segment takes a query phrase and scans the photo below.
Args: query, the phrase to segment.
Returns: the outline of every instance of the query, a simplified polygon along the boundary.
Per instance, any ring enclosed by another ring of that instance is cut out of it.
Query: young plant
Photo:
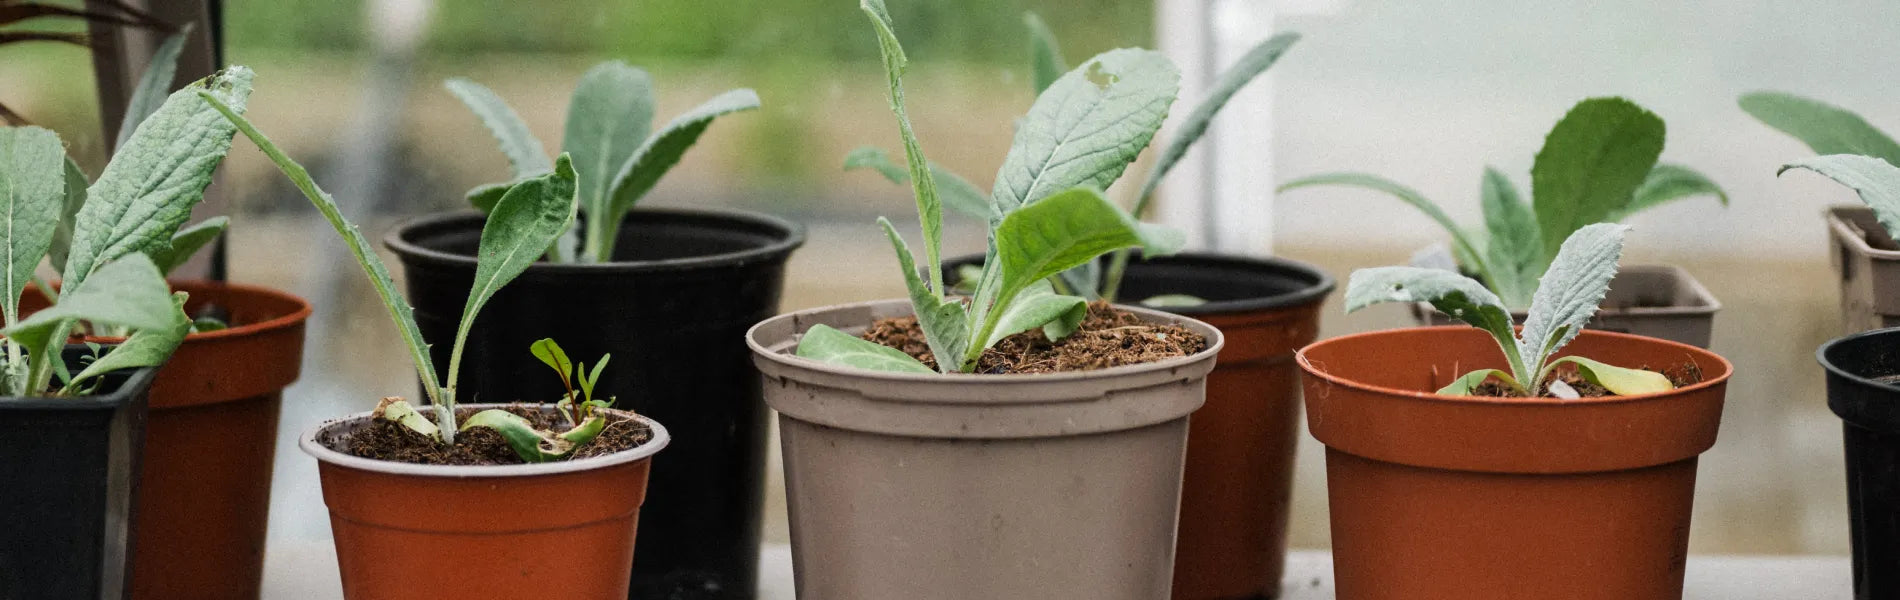
[[[534,262],[556,237],[567,231],[575,216],[577,175],[567,154],[559,156],[548,173],[520,180],[505,190],[489,210],[478,244],[476,275],[451,347],[447,378],[438,378],[408,303],[398,293],[387,268],[358,228],[344,220],[333,198],[319,188],[304,168],[288,157],[246,119],[209,95],[202,95],[266,154],[332,225],[345,242],[369,278],[404,341],[431,404],[435,406],[433,423],[407,402],[397,398],[386,398],[376,409],[376,418],[385,419],[447,444],[455,444],[457,432],[474,427],[489,427],[501,433],[524,462],[542,462],[566,458],[574,449],[592,440],[606,425],[603,417],[589,413],[586,419],[565,433],[538,431],[523,418],[506,411],[492,409],[479,412],[457,426],[456,391],[461,356],[470,327],[486,301]]]
[[[189,332],[191,321],[182,313],[183,294],[170,294],[161,268],[187,244],[176,237],[229,147],[235,131],[203,98],[214,98],[241,111],[250,92],[252,72],[234,66],[154,103],[151,83],[141,83],[138,95],[149,99],[128,112],[125,139],[97,181],[88,188],[84,174],[64,154],[64,146],[53,132],[33,127],[0,128],[0,223],[6,231],[6,247],[0,250],[6,272],[0,315],[4,317],[4,368],[0,368],[0,389],[10,396],[42,394],[73,395],[89,390],[87,381],[112,370],[161,364]],[[82,323],[97,331],[132,334],[127,340],[73,375],[60,353],[71,332]],[[22,319],[18,299],[43,259],[49,259],[63,279],[56,295],[43,282],[35,286],[55,302],[53,306]]]
[[[1872,209],[1878,221],[1892,238],[1900,240],[1900,166],[1900,143],[1853,112],[1819,101],[1777,92],[1758,92],[1742,96],[1738,104],[1747,112],[1764,123],[1796,138],[1808,145],[1818,156],[1784,165],[1779,172],[1795,169],[1805,169],[1819,173],[1853,189]]]
[[[1084,158],[1103,173],[1087,182],[1103,190],[1111,186],[1147,146],[1175,98],[1172,91],[1152,115],[1119,114],[1124,120],[1108,120],[1093,112],[1077,118],[1062,112],[1073,108],[1065,101],[1099,97],[1106,106],[1114,92],[1103,93],[1116,84],[1085,71],[1081,77],[1064,77],[1069,69],[1054,34],[1033,11],[1023,17],[1030,41],[1031,82],[1038,99],[1025,122],[1060,127],[1054,139],[1058,147],[1071,143],[1091,148],[1094,154],[1069,151],[1062,154]],[[1300,37],[1297,33],[1281,33],[1259,43],[1217,77],[1207,97],[1183,120],[1140,188],[1129,219],[1144,219],[1159,183],[1206,133],[1213,119],[1240,90],[1272,66]],[[1098,261],[1091,260],[1063,272],[1051,282],[1062,292],[1093,299],[1116,300],[1130,255],[1128,247],[1115,250],[1105,275]],[[943,205],[973,218],[993,221],[997,216],[1009,164],[997,176],[997,191],[988,198],[966,179],[930,161],[927,166],[933,179],[941,185]],[[872,168],[899,185],[911,180],[910,172],[894,164],[882,149],[864,146],[846,156],[845,169]],[[1113,135],[1115,144],[1092,144],[1088,138],[1109,126],[1136,128],[1141,135]],[[1170,295],[1159,302],[1200,301],[1186,296]],[[1017,155],[1017,146],[1012,146],[1011,156]],[[1046,142],[1050,133],[1040,133]],[[1019,129],[1018,142],[1024,141]],[[1143,98],[1151,102],[1160,97]]]
[[[928,282],[920,275],[909,248],[887,219],[878,219],[894,249],[919,323],[941,373],[972,372],[983,351],[1010,335],[1039,327],[1053,341],[1072,333],[1086,315],[1086,299],[1057,294],[1048,279],[1114,250],[1138,246],[1151,256],[1177,251],[1183,240],[1179,232],[1139,223],[1104,198],[1098,189],[1120,175],[1132,155],[1149,142],[1178,90],[1178,73],[1165,57],[1149,50],[1109,50],[1059,78],[1022,120],[988,203],[991,244],[970,300],[946,297],[940,258],[942,198],[906,112],[902,77],[908,63],[882,0],[860,0],[877,34],[890,88],[891,104],[906,151],[908,172],[922,226]],[[817,360],[877,370],[928,373],[930,369],[907,355],[820,325],[803,337],[796,354]]]
[[[1423,212],[1451,235],[1451,253],[1459,270],[1476,277],[1514,310],[1526,307],[1563,241],[1588,224],[1619,221],[1630,215],[1675,200],[1704,195],[1713,196],[1726,207],[1728,197],[1715,183],[1688,167],[1658,162],[1665,140],[1665,123],[1656,115],[1625,99],[1609,97],[1587,99],[1574,106],[1550,131],[1531,168],[1532,198],[1527,206],[1507,174],[1487,166],[1480,185],[1484,227],[1475,234],[1454,222],[1438,205],[1411,188],[1374,175],[1359,173],[1332,173],[1301,178],[1280,186],[1279,191],[1322,185],[1349,185],[1385,192]]]
[[[561,151],[571,157],[576,174],[581,219],[546,250],[549,261],[565,263],[597,263],[610,262],[623,218],[698,139],[716,117],[760,107],[755,91],[741,88],[722,93],[670,121],[658,133],[649,136],[655,103],[651,80],[646,72],[616,60],[598,64],[584,75],[571,96]],[[542,145],[515,111],[490,89],[464,78],[446,80],[445,87],[474,112],[497,140],[512,166],[512,181],[479,186],[468,193],[468,200],[477,208],[488,213],[506,190],[526,179],[540,176],[554,169]]]
[[[531,347],[531,353],[558,374],[565,390],[562,400],[556,402],[556,408],[572,427],[588,420],[596,409],[611,407],[615,399],[598,400],[593,397],[593,390],[612,354],[604,354],[590,373],[585,363],[576,364],[571,362],[561,347],[552,338],[545,338],[535,342]],[[577,381],[580,387],[578,393],[574,386]]]
[[[1415,267],[1385,267],[1357,270],[1350,277],[1345,304],[1349,313],[1371,305],[1388,302],[1428,302],[1452,318],[1487,331],[1497,342],[1510,370],[1482,369],[1466,373],[1436,392],[1441,395],[1469,395],[1487,380],[1495,379],[1516,396],[1537,396],[1550,384],[1557,365],[1572,363],[1581,377],[1618,395],[1633,395],[1673,390],[1672,382],[1661,373],[1613,366],[1576,355],[1552,359],[1558,350],[1574,339],[1598,308],[1617,269],[1627,225],[1603,223],[1584,226],[1563,241],[1533,297],[1521,334],[1515,331],[1509,309],[1494,293],[1473,279],[1450,271]]]

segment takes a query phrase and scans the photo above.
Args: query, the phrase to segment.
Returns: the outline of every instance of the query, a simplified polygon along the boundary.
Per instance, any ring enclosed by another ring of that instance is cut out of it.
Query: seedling
[[[462,352],[473,321],[493,294],[535,262],[554,239],[568,230],[575,216],[577,175],[566,153],[554,160],[552,171],[511,184],[489,210],[480,238],[475,278],[451,347],[447,378],[439,380],[408,303],[397,293],[389,271],[357,227],[345,221],[332,197],[318,187],[306,170],[283,153],[247,120],[209,95],[203,96],[261,149],[326,218],[349,247],[379,295],[405,343],[433,410],[434,423],[401,398],[387,398],[375,409],[376,418],[391,421],[446,444],[455,444],[457,432],[474,427],[488,427],[499,431],[526,463],[564,459],[575,449],[591,441],[605,427],[605,419],[587,408],[580,423],[564,433],[536,430],[525,418],[495,408],[477,413],[458,425],[456,414],[456,386]]]
[[[621,222],[627,213],[681,158],[718,116],[758,108],[760,101],[752,89],[736,89],[722,93],[670,121],[656,134],[649,136],[655,103],[651,80],[646,72],[616,60],[598,64],[584,75],[571,96],[561,151],[571,157],[576,174],[581,219],[546,250],[549,261],[565,263],[598,263],[611,261]],[[543,175],[554,168],[542,145],[515,111],[493,91],[471,80],[456,78],[444,82],[448,90],[470,108],[497,140],[512,166],[512,181],[478,186],[466,195],[471,204],[488,213],[505,192],[518,182]]]
[[[191,321],[182,311],[185,294],[170,294],[160,265],[172,265],[190,252],[191,238],[181,239],[181,228],[228,149],[235,131],[203,98],[212,98],[241,112],[251,90],[251,71],[234,66],[166,97],[161,86],[149,72],[134,95],[142,98],[128,114],[123,143],[96,182],[88,187],[84,175],[64,153],[64,146],[54,132],[34,127],[0,128],[0,224],[5,225],[5,248],[0,248],[5,270],[0,312],[4,314],[4,368],[0,370],[0,387],[6,395],[81,395],[91,391],[93,378],[116,369],[161,365],[190,330]],[[96,330],[132,335],[73,375],[60,355],[69,334],[82,323]],[[48,258],[63,279],[56,295],[43,282],[35,286],[55,303],[23,319],[17,302],[42,260]]]
[[[1178,232],[1138,222],[1104,198],[1098,189],[1122,174],[1130,157],[1150,141],[1178,90],[1178,71],[1159,53],[1135,49],[1109,50],[1056,80],[1021,122],[988,205],[991,244],[970,300],[946,297],[940,258],[942,196],[906,113],[902,77],[908,64],[882,0],[861,0],[861,7],[874,25],[890,86],[891,104],[906,151],[908,172],[923,232],[928,283],[919,273],[908,246],[887,219],[878,219],[894,248],[917,318],[941,373],[971,372],[983,351],[1011,335],[1039,327],[1053,341],[1072,333],[1086,315],[1086,299],[1057,294],[1048,279],[1116,249],[1140,246],[1149,256],[1176,252],[1184,240]],[[929,373],[930,368],[902,353],[819,325],[806,332],[796,352],[801,357],[874,370]]]
[[[585,363],[576,364],[571,362],[561,347],[552,338],[544,338],[531,345],[531,353],[557,372],[565,390],[562,400],[556,402],[556,408],[572,427],[588,420],[596,409],[611,407],[615,399],[598,400],[593,397],[593,391],[611,355],[604,354],[590,373]],[[577,392],[574,385],[577,381],[580,388]]]
[[[1616,272],[1628,226],[1604,223],[1584,226],[1564,241],[1535,292],[1521,334],[1515,332],[1509,310],[1499,297],[1476,280],[1448,270],[1413,267],[1384,267],[1356,270],[1350,277],[1345,304],[1349,313],[1374,304],[1390,302],[1427,302],[1452,318],[1489,332],[1505,356],[1511,370],[1481,369],[1466,373],[1436,392],[1441,395],[1469,395],[1487,380],[1495,379],[1516,396],[1534,396],[1559,383],[1551,378],[1560,364],[1571,363],[1582,378],[1620,396],[1669,391],[1675,386],[1661,373],[1614,366],[1576,355],[1552,359],[1556,352],[1575,338],[1596,311]]]
[[[1743,96],[1739,102],[1742,108],[1762,122],[1806,143],[1818,156],[1784,165],[1779,172],[1795,169],[1805,169],[1819,173],[1855,190],[1861,199],[1871,207],[1878,221],[1893,239],[1900,239],[1900,167],[1900,143],[1853,112],[1815,100],[1778,92],[1759,92]]]
[[[1083,182],[1104,190],[1113,184],[1149,143],[1174,100],[1176,86],[1170,83],[1165,99],[1156,93],[1144,96],[1140,105],[1116,97],[1114,75],[1105,80],[1093,71],[1077,70],[1064,77],[1069,68],[1053,33],[1032,11],[1023,18],[1031,42],[1030,61],[1033,88],[1038,97],[1009,154],[1014,159],[1027,136],[1037,144],[1055,143],[1055,149],[1036,145],[1026,149],[1045,155],[1067,144],[1087,148],[1092,152],[1065,150],[1059,154],[1085,160],[1097,175]],[[1218,77],[1207,96],[1184,120],[1143,182],[1128,220],[1135,221],[1145,218],[1158,185],[1207,131],[1213,119],[1241,89],[1268,69],[1301,36],[1282,32],[1256,45]],[[1007,162],[997,176],[996,189],[988,199],[968,180],[928,161],[931,178],[941,185],[942,203],[959,213],[990,222],[1000,216],[998,208],[1007,205],[1005,196],[1020,191],[1003,189],[1017,163]],[[1099,262],[1091,260],[1063,272],[1052,282],[1060,292],[1092,299],[1116,300],[1130,255],[1129,248],[1115,249],[1105,275]],[[867,147],[855,150],[845,159],[845,169],[872,168],[899,185],[911,180],[911,172],[894,164],[881,148]],[[1143,300],[1150,305],[1196,304],[1203,300],[1179,294]],[[1074,114],[1063,113],[1075,107],[1065,102],[1080,98],[1094,98],[1090,111]],[[1134,131],[1109,133],[1105,142],[1090,138],[1110,127],[1127,127]],[[1028,132],[1031,122],[1056,131]],[[1168,63],[1169,80],[1178,81],[1178,75]],[[1132,106],[1152,113],[1138,114],[1124,110]],[[1102,64],[1100,55],[1083,66]]]
[[[1592,223],[1620,221],[1632,214],[1672,201],[1703,195],[1713,196],[1726,207],[1727,195],[1712,181],[1688,167],[1658,162],[1665,140],[1665,123],[1656,115],[1625,99],[1609,97],[1587,99],[1574,106],[1550,131],[1532,166],[1532,199],[1527,206],[1507,174],[1487,166],[1480,184],[1485,227],[1474,233],[1457,224],[1432,201],[1410,187],[1373,175],[1361,173],[1332,173],[1301,178],[1280,186],[1279,191],[1322,185],[1349,185],[1385,192],[1423,212],[1452,235],[1451,253],[1458,269],[1479,279],[1512,309],[1527,307],[1561,244],[1582,227]]]

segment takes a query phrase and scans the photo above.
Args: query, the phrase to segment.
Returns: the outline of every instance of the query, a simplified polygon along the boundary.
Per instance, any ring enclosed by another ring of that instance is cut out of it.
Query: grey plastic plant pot
[[[637,527],[653,456],[669,443],[668,430],[650,418],[609,410],[639,420],[651,429],[651,439],[638,447],[603,456],[545,463],[485,466],[423,465],[361,458],[333,449],[370,422],[371,413],[358,413],[314,426],[300,437],[300,449],[318,460],[321,489],[329,512],[344,598],[371,600],[419,600],[497,598],[611,599],[627,597]],[[460,405],[472,410],[503,407],[499,404]]]
[[[766,319],[746,334],[764,381],[766,403],[779,412],[797,596],[830,600],[965,600],[979,598],[1086,598],[1092,600],[1164,600],[1169,594],[1189,415],[1204,403],[1205,380],[1223,343],[1219,330],[1193,319],[1145,309],[1125,308],[1154,323],[1175,323],[1208,337],[1209,347],[1195,356],[1094,371],[1038,375],[896,374],[829,365],[790,355],[803,331],[821,323],[855,334],[880,318],[910,315],[912,306],[900,299],[813,309]]]
[[[1900,325],[1900,247],[1879,223],[1870,207],[1862,205],[1843,205],[1828,208],[1826,215],[1829,230],[1831,261],[1841,279],[1841,309],[1845,334]]]
[[[0,600],[85,599],[118,599],[127,597],[130,586],[131,523],[135,512],[148,396],[157,368],[140,368],[107,373],[97,394],[72,398],[0,397]],[[70,366],[93,353],[84,345],[68,345],[64,354]]]
[[[1611,283],[1600,309],[1587,327],[1597,330],[1632,334],[1677,342],[1706,349],[1710,346],[1714,316],[1721,308],[1720,302],[1682,267],[1667,265],[1623,266]],[[1416,303],[1411,309],[1415,319],[1422,325],[1435,326],[1456,323],[1424,303]],[[1527,317],[1526,311],[1513,311],[1514,320],[1521,323]]]

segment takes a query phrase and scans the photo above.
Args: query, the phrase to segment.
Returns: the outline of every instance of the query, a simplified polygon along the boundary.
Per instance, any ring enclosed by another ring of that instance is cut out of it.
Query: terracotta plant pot
[[[1623,266],[1611,282],[1609,291],[1598,312],[1588,325],[1591,329],[1632,334],[1678,342],[1707,349],[1711,342],[1714,314],[1721,309],[1721,303],[1683,268],[1675,266],[1638,266]],[[1411,305],[1414,316],[1421,325],[1446,325],[1455,323],[1426,303]],[[1524,311],[1513,311],[1515,322],[1523,322],[1526,315]]]
[[[152,383],[145,427],[139,502],[133,527],[138,544],[132,555],[132,599],[192,598],[198,600],[257,598],[260,588],[276,436],[283,389],[299,378],[305,322],[312,308],[304,300],[272,289],[207,281],[172,281],[172,290],[189,292],[187,312],[194,314],[208,305],[222,309],[230,328],[188,335]],[[21,305],[28,313],[46,307],[43,297],[29,289]],[[96,337],[87,341],[111,344],[123,339]]]
[[[1220,329],[1226,341],[1215,368],[1207,377],[1207,403],[1191,418],[1172,595],[1177,600],[1233,600],[1277,597],[1282,588],[1293,466],[1300,419],[1300,378],[1293,352],[1316,339],[1319,327],[1318,310],[1335,282],[1315,267],[1292,261],[1191,253],[1130,263],[1124,277],[1122,297],[1131,302],[1162,294],[1188,294],[1210,301],[1202,305],[1159,309],[1201,320]]]
[[[631,212],[620,231],[615,262],[600,264],[535,264],[494,296],[472,326],[463,358],[461,388],[465,397],[499,402],[552,400],[560,394],[559,380],[529,353],[531,343],[547,336],[559,341],[570,357],[593,364],[601,354],[613,354],[596,393],[617,397],[619,406],[664,422],[679,435],[665,460],[652,467],[653,491],[642,510],[647,523],[633,570],[632,599],[748,600],[756,596],[768,424],[757,373],[741,340],[747,327],[778,312],[785,262],[804,239],[800,225],[768,215],[725,211],[642,209]],[[418,218],[396,229],[385,241],[403,260],[405,282],[422,335],[431,342],[438,371],[446,371],[452,340],[473,281],[482,215],[469,212]]]
[[[1378,331],[1323,340],[1300,351],[1309,429],[1327,448],[1327,473],[1337,596],[1340,600],[1377,600],[1407,598],[1617,600],[1681,600],[1697,457],[1715,442],[1730,364],[1718,355],[1688,345],[1631,335],[1587,330],[1563,350],[1613,364],[1670,367],[1691,362],[1702,370],[1704,381],[1663,394],[1579,400],[1447,397],[1430,393],[1463,372],[1484,367],[1504,368],[1504,357],[1485,331],[1455,326]]]
[[[1863,205],[1832,206],[1827,212],[1832,262],[1841,279],[1841,306],[1845,334],[1900,325],[1900,247],[1877,221],[1871,208]]]
[[[77,599],[116,599],[126,597],[132,531],[128,525],[135,511],[147,397],[156,369],[148,368],[111,372],[95,395],[77,398],[0,397],[0,600]],[[69,365],[92,353],[86,346],[70,345],[64,353]]]
[[[1169,592],[1188,415],[1203,404],[1206,377],[1222,344],[1219,331],[1198,321],[1145,309],[1130,309],[1149,321],[1177,323],[1208,337],[1209,349],[1191,357],[1097,371],[1038,375],[894,374],[834,366],[791,356],[799,334],[819,322],[850,332],[860,332],[877,318],[910,315],[908,301],[890,300],[808,310],[764,320],[746,334],[765,380],[766,402],[779,411],[796,584],[799,597],[847,600],[1014,598],[1165,599]]]
[[[364,459],[333,450],[321,440],[342,439],[369,423],[370,413],[360,413],[321,424],[302,435],[300,447],[319,461],[319,476],[331,523],[345,598],[370,600],[418,600],[468,598],[572,598],[605,599],[626,597],[640,507],[644,499],[651,457],[670,441],[666,429],[650,419],[637,417],[654,431],[652,439],[638,448],[607,456],[540,464],[493,466],[433,466]],[[462,405],[479,410],[504,405]]]
[[[1891,377],[1900,374],[1900,357],[1893,352],[1900,344],[1900,329],[1885,329],[1846,336],[1823,344],[1816,356],[1827,372],[1828,405],[1843,421],[1843,438],[1846,466],[1855,599],[1868,600],[1900,597],[1900,534],[1900,452],[1900,388]]]

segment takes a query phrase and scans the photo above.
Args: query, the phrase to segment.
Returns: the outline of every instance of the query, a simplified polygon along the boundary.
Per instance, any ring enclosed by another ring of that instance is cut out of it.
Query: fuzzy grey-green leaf
[[[69,156],[65,161],[65,190],[63,207],[60,214],[47,255],[48,261],[56,272],[63,272],[72,241],[73,223],[79,210],[84,206],[89,182],[85,174]]]
[[[1450,317],[1488,332],[1499,345],[1511,367],[1512,374],[1519,380],[1530,379],[1530,373],[1519,350],[1509,310],[1495,294],[1477,281],[1454,272],[1414,267],[1393,266],[1355,270],[1350,276],[1345,298],[1348,314],[1375,304],[1397,302],[1427,302]]]
[[[831,327],[821,324],[815,325],[803,334],[795,352],[797,356],[826,363],[885,372],[934,374],[930,368],[899,350],[855,337]]]
[[[530,177],[552,170],[553,166],[542,143],[513,109],[489,88],[467,79],[453,78],[444,82],[445,88],[473,112],[496,139],[502,151],[510,161],[514,180]]]
[[[174,305],[168,284],[149,258],[141,254],[132,254],[102,266],[88,285],[63,296],[57,304],[28,316],[0,333],[29,348],[41,348],[54,341],[52,337],[60,324],[73,321],[85,321],[101,326],[121,327],[131,331],[162,330],[177,326],[181,314]]]
[[[1161,53],[1140,49],[1120,49],[1104,52],[1064,75],[1042,93],[1022,120],[991,192],[995,203],[1003,213],[1077,186],[1107,189],[1150,142],[1167,115],[1179,89],[1179,74],[1174,65]]]
[[[1005,307],[996,327],[984,343],[985,348],[993,347],[1005,338],[1020,332],[1044,327],[1046,337],[1052,340],[1059,340],[1073,332],[1087,316],[1087,301],[1082,298],[1057,294],[1047,279],[1032,284],[1017,295],[1013,302]]]
[[[64,204],[66,179],[64,147],[58,136],[52,131],[36,127],[0,127],[0,223],[8,234],[0,245],[0,265],[5,297],[0,299],[0,308],[4,308],[4,319],[0,324],[11,325],[19,319],[17,302],[52,243]]]
[[[934,162],[929,162],[928,167],[938,187],[939,195],[944,205],[954,211],[985,222],[997,215],[989,197],[964,178],[946,169]],[[903,167],[896,165],[882,148],[868,147],[857,148],[847,155],[844,165],[845,170],[868,168],[876,171],[893,183],[903,185],[910,182],[909,172]]]
[[[243,66],[232,66],[171,95],[153,115],[142,122],[88,191],[87,200],[75,216],[75,225],[63,276],[62,296],[80,287],[95,268],[122,256],[163,247],[187,219],[231,145],[236,128],[201,96],[201,91],[235,112],[240,115],[251,91],[252,72]]]
[[[182,308],[188,298],[186,292],[174,292],[172,296],[171,323],[165,327],[134,330],[125,341],[113,347],[102,357],[94,361],[69,379],[63,389],[63,393],[70,393],[90,379],[118,370],[163,365],[192,329],[192,322]]]
[[[1839,154],[1814,157],[1784,165],[1778,173],[1783,173],[1791,169],[1804,169],[1826,176],[1854,190],[1865,203],[1873,209],[1877,219],[1890,236],[1900,239],[1900,168],[1878,158],[1849,154]]]
[[[1300,38],[1300,34],[1288,32],[1275,35],[1253,47],[1230,67],[1221,73],[1209,90],[1209,95],[1185,117],[1148,176],[1137,196],[1137,202],[1133,213],[1138,219],[1143,217],[1149,201],[1160,182],[1206,132],[1215,117],[1238,92],[1270,67]]]
[[[562,149],[572,157],[578,179],[577,186],[582,213],[607,215],[615,177],[646,141],[651,129],[654,112],[654,95],[650,76],[644,71],[620,61],[607,61],[593,67],[585,73],[573,93],[567,110]]]
[[[1508,307],[1527,307],[1545,265],[1545,255],[1536,218],[1529,206],[1520,199],[1516,189],[1507,176],[1494,168],[1486,167],[1481,186],[1482,207],[1488,234],[1486,241],[1486,258],[1492,279],[1487,282]]]
[[[1434,394],[1444,396],[1471,396],[1479,386],[1487,380],[1494,377],[1514,388],[1522,389],[1508,372],[1496,369],[1480,369],[1462,375],[1450,383],[1435,391]]]
[[[152,250],[148,254],[163,273],[169,274],[188,260],[198,251],[213,241],[227,229],[229,221],[228,217],[216,216],[179,230],[165,247]]]
[[[1583,227],[1566,239],[1540,282],[1529,309],[1519,341],[1519,351],[1529,368],[1541,372],[1545,360],[1575,337],[1594,315],[1608,290],[1610,281],[1616,274],[1628,225],[1599,223]],[[1529,385],[1536,386],[1539,379],[1533,377]]]
[[[962,366],[953,358],[962,356],[969,342],[968,313],[962,303],[932,292],[921,279],[911,251],[888,219],[880,217],[877,221],[886,234],[897,257],[915,314],[933,355],[938,358],[939,369],[946,373],[958,371]]]
[[[165,100],[176,74],[176,64],[184,43],[192,33],[193,23],[186,23],[178,32],[168,36],[153,53],[126,104],[113,148],[123,148],[138,125],[157,110]]]
[[[576,175],[569,157],[565,153],[556,159],[554,172],[527,180],[510,189],[494,207],[484,223],[477,249],[477,263],[472,287],[467,298],[452,346],[444,397],[437,402],[453,408],[461,354],[468,333],[481,309],[488,299],[540,258],[553,241],[569,228],[576,214]],[[445,429],[452,429],[453,418],[443,419]]]
[[[541,463],[560,459],[573,451],[575,444],[537,430],[524,418],[502,409],[487,409],[470,416],[460,426],[461,432],[476,427],[486,427],[499,433],[510,447],[525,463]]]
[[[1063,73],[1069,70],[1055,35],[1037,14],[1032,11],[1024,13],[1023,19],[1030,43],[1030,57],[1033,91],[1039,95],[1053,84]]]
[[[1728,206],[1729,199],[1725,192],[1714,182],[1699,172],[1684,166],[1664,163],[1655,166],[1634,193],[1629,204],[1605,218],[1606,222],[1620,221],[1638,212],[1672,201],[1705,195],[1714,197],[1722,206]]]
[[[1321,174],[1299,178],[1281,185],[1276,191],[1283,192],[1308,187],[1327,185],[1339,185],[1363,188],[1386,193],[1422,212],[1443,228],[1452,238],[1454,256],[1461,261],[1470,260],[1476,263],[1464,265],[1488,281],[1494,277],[1470,235],[1434,202],[1410,187],[1376,175],[1350,172]]]
[[[674,119],[645,141],[621,166],[614,176],[607,200],[603,202],[604,212],[589,212],[590,229],[584,241],[591,261],[602,262],[610,260],[618,226],[622,218],[684,155],[717,117],[736,112],[757,109],[760,104],[758,96],[751,89],[737,89],[720,94]]]

